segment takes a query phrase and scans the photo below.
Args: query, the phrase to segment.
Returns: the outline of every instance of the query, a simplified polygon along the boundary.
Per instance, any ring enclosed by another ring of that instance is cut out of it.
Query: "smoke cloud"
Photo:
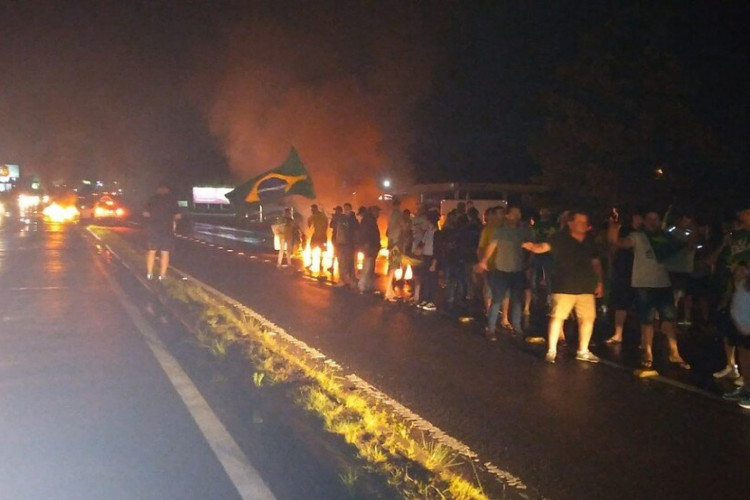
[[[409,183],[411,168],[407,153],[410,137],[410,120],[414,105],[428,94],[434,60],[434,37],[440,24],[429,4],[385,1],[349,7],[353,2],[306,11],[292,11],[272,6],[255,9],[228,25],[222,43],[226,54],[221,60],[220,76],[205,104],[211,129],[224,148],[231,170],[237,181],[242,181],[283,162],[291,145],[295,146],[311,174],[320,203],[328,208],[346,201],[362,204],[374,202],[378,183],[385,175],[393,178],[397,186]]]

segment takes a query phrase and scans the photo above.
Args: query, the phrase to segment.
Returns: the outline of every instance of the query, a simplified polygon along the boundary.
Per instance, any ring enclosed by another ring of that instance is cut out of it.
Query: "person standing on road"
[[[392,209],[388,221],[386,232],[388,251],[388,271],[386,281],[385,300],[392,302],[398,301],[394,288],[394,284],[396,271],[401,268],[404,249],[404,242],[405,230],[403,220],[403,215],[400,208],[401,204],[399,198],[392,198]]]
[[[348,285],[353,287],[355,283],[355,249],[357,231],[359,224],[353,211],[350,203],[343,204],[343,214],[336,219],[336,224],[334,230],[335,238],[333,242],[339,265],[339,285],[342,286]]]
[[[467,288],[465,297],[460,297],[470,304],[480,295],[478,281],[475,277],[473,269],[478,260],[476,250],[479,244],[480,236],[483,228],[479,216],[477,209],[472,206],[467,209],[467,224],[459,230],[458,238],[459,250],[463,264],[463,278]]]
[[[505,216],[505,208],[500,206],[487,209],[484,215],[485,223],[482,229],[476,250],[477,258],[477,263],[481,260],[494,235],[496,229],[504,224]],[[489,312],[492,300],[492,294],[489,279],[489,275],[494,269],[495,256],[493,253],[487,261],[488,271],[486,272],[478,273],[481,281],[483,303],[485,315]]]
[[[420,301],[417,305],[418,308],[428,311],[435,311],[437,308],[435,304],[438,288],[438,275],[437,271],[438,255],[436,251],[437,242],[438,224],[440,217],[438,210],[430,210],[427,214],[428,226],[422,237],[422,254],[420,258],[420,262],[417,268],[417,273],[420,278],[421,287],[420,294]]]
[[[304,226],[304,216],[298,211],[293,211],[292,218],[293,223],[292,228],[292,238],[291,255],[294,256],[302,251],[305,241],[303,228]]]
[[[343,216],[343,210],[341,206],[334,207],[334,212],[331,217],[329,225],[331,230],[331,241],[333,248],[333,255],[330,266],[327,271],[331,274],[331,278],[333,279],[334,271],[336,263],[339,259],[338,258],[338,253],[336,247],[337,234],[338,224],[339,219]],[[340,261],[339,266],[340,268]]]
[[[153,279],[153,270],[155,262],[156,252],[160,251],[160,273],[158,277],[160,281],[166,278],[169,262],[170,253],[174,248],[174,235],[177,222],[181,217],[176,199],[172,195],[167,184],[162,182],[158,186],[154,195],[148,200],[143,215],[146,221],[147,251],[146,259],[147,275],[148,280]]]
[[[729,311],[733,290],[733,277],[735,273],[735,269],[741,262],[750,263],[750,207],[745,206],[742,210],[736,212],[736,224],[734,228],[726,233],[722,244],[708,260],[716,267],[715,278],[716,296],[716,302],[713,313],[714,321],[720,328],[719,332],[723,338],[727,364],[725,368],[713,374],[714,378],[728,378],[737,379],[738,385],[743,383],[742,377],[747,378],[750,384],[750,373],[740,373],[737,368],[736,357],[736,346],[738,337],[735,328],[730,325]]]
[[[676,312],[673,293],[665,262],[671,256],[677,253],[685,245],[674,239],[662,229],[660,217],[656,211],[645,213],[643,230],[634,232],[623,238],[619,237],[621,223],[614,221],[610,221],[608,232],[608,240],[620,248],[633,248],[634,254],[632,285],[636,293],[642,340],[642,366],[648,370],[653,364],[652,346],[654,334],[653,315],[654,311],[658,312],[662,330],[668,339],[669,349],[669,362],[685,369],[690,369],[690,365],[683,360],[678,349],[675,330]]]
[[[489,273],[489,277],[492,295],[491,305],[489,309],[486,335],[489,340],[496,340],[495,331],[502,301],[508,291],[510,292],[510,325],[518,334],[523,334],[521,321],[525,280],[524,273],[526,256],[521,244],[531,240],[531,234],[527,227],[521,226],[521,209],[517,206],[508,206],[504,225],[496,229],[492,240],[486,248],[484,255],[477,265],[477,271],[487,271],[489,259],[496,249],[495,270]]]
[[[555,363],[557,343],[565,321],[575,307],[579,326],[579,344],[576,356],[577,361],[599,362],[599,358],[589,351],[589,345],[596,316],[596,298],[603,297],[602,267],[594,240],[589,231],[590,227],[587,215],[579,210],[572,210],[567,225],[567,229],[551,235],[547,242],[525,242],[521,247],[535,254],[550,254],[552,258],[550,269],[552,276],[552,309],[548,329],[548,350],[544,360],[550,363]]]
[[[413,293],[409,303],[415,305],[420,304],[421,281],[420,274],[416,272],[423,252],[424,242],[423,242],[425,233],[429,227],[429,223],[427,219],[427,207],[423,204],[418,205],[416,214],[411,223],[411,246],[409,254],[412,259],[412,269],[414,274],[413,287]]]
[[[320,211],[317,205],[313,204],[311,207],[311,215],[307,220],[308,229],[312,229],[312,233],[310,239],[311,262],[308,268],[312,267],[312,256],[315,249],[319,249],[318,262],[319,275],[324,275],[325,271],[323,267],[323,253],[326,251],[327,243],[328,219],[324,213]]]
[[[614,334],[605,342],[609,345],[621,344],[623,340],[623,332],[628,312],[636,302],[635,293],[632,287],[633,252],[632,248],[619,248],[613,247],[610,252],[610,260],[611,286],[609,307],[614,311]],[[623,238],[642,227],[642,216],[634,213],[630,218],[630,224],[621,227],[618,237]],[[620,214],[613,212],[619,220]]]
[[[378,206],[373,206],[363,212],[359,230],[359,245],[364,255],[361,278],[358,283],[358,288],[361,293],[367,293],[372,291],[374,287],[375,266],[377,257],[380,250],[380,234],[377,221],[380,211]]]
[[[291,266],[291,256],[293,252],[293,239],[294,223],[290,208],[285,208],[283,214],[272,228],[278,238],[279,248],[277,258],[277,268],[281,269],[283,266],[283,257],[286,256],[287,266]]]
[[[552,270],[552,256],[548,253],[542,253],[533,255],[530,284],[532,295],[538,297],[541,293],[540,287],[544,287],[544,296],[548,298],[551,296],[552,290],[551,274]],[[531,229],[535,239],[535,243],[544,243],[548,242],[550,237],[558,231],[558,227],[551,215],[551,211],[547,208],[543,207],[539,209],[539,218],[533,224]],[[524,313],[528,315],[530,313],[529,308],[525,308]]]
[[[731,401],[737,401],[742,408],[750,409],[750,378],[748,374],[750,370],[750,274],[747,267],[746,262],[742,261],[735,264],[733,268],[733,289],[728,312],[729,321],[724,322],[723,329],[732,329],[730,334],[733,338],[733,346],[736,350],[736,355],[742,375],[735,380],[736,388],[722,395],[723,399]],[[732,369],[737,373],[737,366]]]
[[[692,306],[692,299],[688,292],[688,285],[690,277],[694,270],[695,255],[696,251],[694,246],[688,246],[687,243],[695,229],[692,217],[686,214],[681,214],[677,219],[674,226],[667,229],[675,239],[686,244],[683,249],[665,261],[673,289],[676,310],[679,319],[681,308],[683,312],[682,319],[677,322],[687,326],[692,324],[691,310]]]

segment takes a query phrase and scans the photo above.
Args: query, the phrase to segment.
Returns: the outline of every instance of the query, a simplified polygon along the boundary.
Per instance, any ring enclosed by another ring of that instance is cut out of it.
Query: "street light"
[[[384,179],[382,182],[383,187],[387,189],[391,187],[391,180],[389,179]]]

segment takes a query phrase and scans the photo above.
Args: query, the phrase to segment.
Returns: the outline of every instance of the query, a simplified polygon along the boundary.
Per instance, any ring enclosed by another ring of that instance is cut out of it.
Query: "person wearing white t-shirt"
[[[684,248],[676,254],[667,259],[665,263],[670,275],[674,296],[675,305],[679,317],[681,308],[683,320],[677,324],[691,325],[692,298],[688,292],[689,288],[690,275],[694,272],[696,251],[695,247],[687,244],[695,230],[692,217],[683,214],[677,218],[675,225],[667,229],[677,240],[686,244]]]
[[[623,238],[619,237],[620,224],[611,220],[609,227],[608,238],[610,242],[621,248],[632,248],[634,252],[632,279],[632,286],[637,295],[639,319],[641,327],[642,343],[642,364],[644,368],[651,368],[653,364],[652,348],[654,333],[653,319],[655,310],[659,315],[663,331],[669,342],[669,362],[685,369],[690,369],[690,365],[682,358],[679,352],[675,333],[676,311],[670,279],[665,262],[667,258],[684,245],[667,237],[661,227],[660,216],[655,212],[649,212],[644,216],[643,230],[633,232]]]

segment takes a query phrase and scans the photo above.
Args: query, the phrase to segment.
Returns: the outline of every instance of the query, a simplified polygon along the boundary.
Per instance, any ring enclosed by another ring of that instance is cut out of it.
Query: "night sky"
[[[723,2],[681,3],[649,7],[627,2],[240,2],[3,2],[0,13],[2,48],[0,52],[0,162],[17,163],[50,181],[88,176],[122,180],[140,187],[164,178],[183,183],[240,181],[280,163],[293,144],[311,171],[320,195],[334,199],[370,189],[386,174],[403,183],[415,180],[525,181],[540,172],[529,152],[529,142],[543,131],[546,115],[539,96],[558,87],[558,67],[580,59],[583,43],[607,49],[614,41],[605,35],[610,28],[627,33],[626,43],[636,48],[645,44],[673,55],[679,64],[690,107],[736,161],[747,163],[748,110],[747,7]]]

